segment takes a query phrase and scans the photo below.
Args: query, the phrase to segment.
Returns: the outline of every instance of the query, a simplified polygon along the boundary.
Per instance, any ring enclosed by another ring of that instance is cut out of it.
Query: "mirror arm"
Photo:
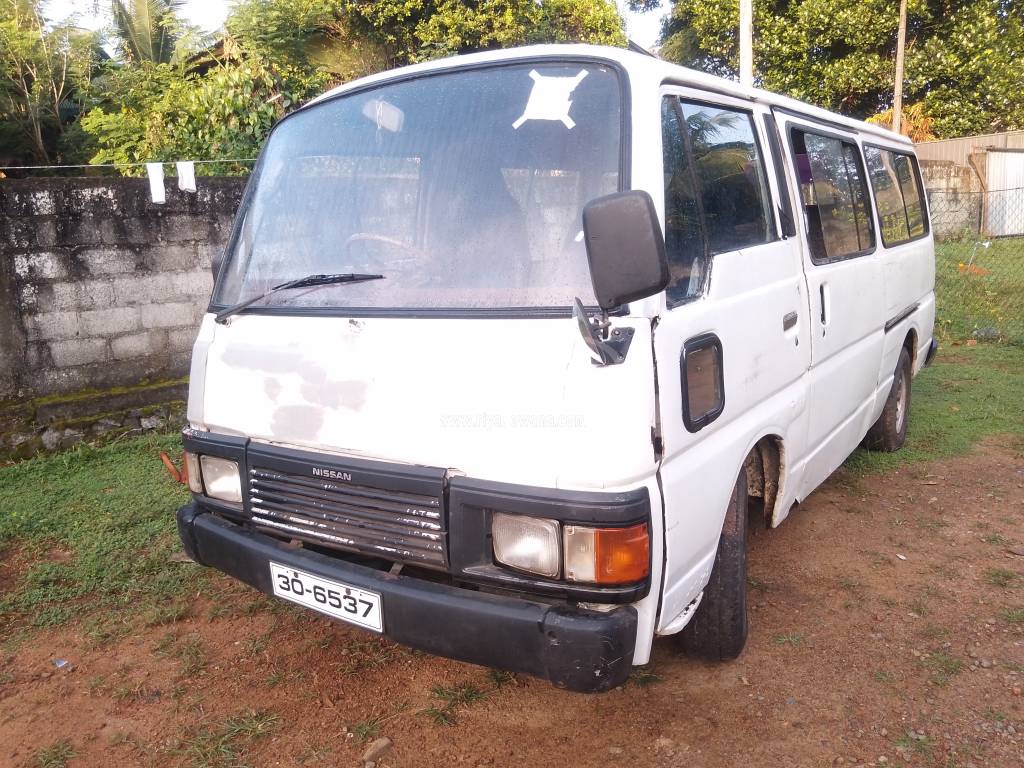
[[[620,364],[624,361],[634,334],[634,328],[612,328],[607,311],[602,310],[600,318],[591,318],[584,308],[580,299],[574,297],[573,314],[585,343],[597,359],[592,360],[593,364],[603,366]]]

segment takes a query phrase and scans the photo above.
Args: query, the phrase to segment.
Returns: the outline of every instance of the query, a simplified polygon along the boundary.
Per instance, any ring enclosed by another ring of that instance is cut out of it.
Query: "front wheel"
[[[746,469],[740,471],[729,502],[712,572],[695,615],[678,635],[678,646],[686,654],[710,661],[726,661],[738,657],[744,647],[748,633],[747,600],[747,569],[748,495]]]
[[[881,414],[864,438],[863,445],[870,450],[889,452],[894,452],[903,447],[906,439],[910,413],[912,372],[910,355],[906,348],[902,348],[891,389]]]

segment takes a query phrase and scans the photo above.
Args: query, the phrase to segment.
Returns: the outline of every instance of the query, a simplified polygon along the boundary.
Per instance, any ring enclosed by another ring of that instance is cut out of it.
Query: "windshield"
[[[385,279],[354,284],[330,285],[278,293],[254,306],[319,307],[383,309],[486,309],[569,306],[577,295],[587,304],[595,304],[582,236],[581,211],[586,202],[619,188],[621,100],[617,76],[611,68],[590,62],[504,66],[427,76],[332,99],[289,117],[274,131],[257,166],[214,302],[226,306],[260,295],[273,286],[315,273],[374,273]]]

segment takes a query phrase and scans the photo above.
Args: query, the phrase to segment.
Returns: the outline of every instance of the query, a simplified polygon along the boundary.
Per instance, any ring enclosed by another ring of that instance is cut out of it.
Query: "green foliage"
[[[111,0],[111,6],[114,34],[119,43],[122,56],[128,61],[134,63],[170,63],[186,53],[179,48],[179,42],[188,39],[177,12],[185,5],[184,0]]]
[[[96,35],[77,29],[69,22],[53,25],[44,17],[40,0],[0,0],[0,164],[32,162],[46,163],[75,158],[76,142],[71,140],[81,135],[65,136],[68,126],[77,118],[87,94],[90,79],[102,54]]]
[[[621,46],[625,42],[620,19],[613,5],[597,0],[550,0],[542,4],[529,0],[486,0],[478,4],[467,4],[450,0],[441,0],[417,24],[414,35],[419,49],[409,53],[410,60],[424,59],[480,50],[543,42],[591,42]]]
[[[909,0],[904,103],[919,104],[939,138],[1024,127],[1024,98],[1021,93],[1020,61],[1024,54],[1024,21],[1012,0]],[[857,117],[865,118],[891,107],[899,3],[880,0],[802,0],[783,4],[760,1],[754,3],[754,54],[756,78],[766,88]],[[738,3],[709,3],[696,0],[676,0],[664,27],[661,54],[669,60],[725,76],[735,76],[738,66]]]
[[[417,0],[239,0],[226,22],[227,38],[186,63],[167,55],[168,46],[160,35],[173,39],[178,27],[173,0],[134,0],[135,23],[118,24],[127,62],[124,66],[111,66],[95,83],[100,102],[80,123],[94,145],[93,163],[134,163],[156,160],[238,158],[255,157],[273,124],[298,105],[332,85],[393,66],[463,52],[537,42],[585,41],[624,45],[621,18],[611,0],[487,0],[477,3]],[[200,172],[215,174],[241,172],[246,167],[227,163],[200,166]]]

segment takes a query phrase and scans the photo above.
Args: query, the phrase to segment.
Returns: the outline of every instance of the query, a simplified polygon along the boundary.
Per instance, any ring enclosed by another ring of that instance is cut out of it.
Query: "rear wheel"
[[[907,348],[901,350],[892,386],[881,415],[865,436],[863,446],[871,450],[893,452],[899,450],[905,443],[910,414],[912,373],[911,368],[911,358]]]
[[[744,647],[748,632],[747,603],[747,567],[748,499],[746,469],[740,471],[730,499],[712,572],[697,611],[691,620],[678,635],[679,648],[689,655],[711,661],[723,661],[737,658]]]

